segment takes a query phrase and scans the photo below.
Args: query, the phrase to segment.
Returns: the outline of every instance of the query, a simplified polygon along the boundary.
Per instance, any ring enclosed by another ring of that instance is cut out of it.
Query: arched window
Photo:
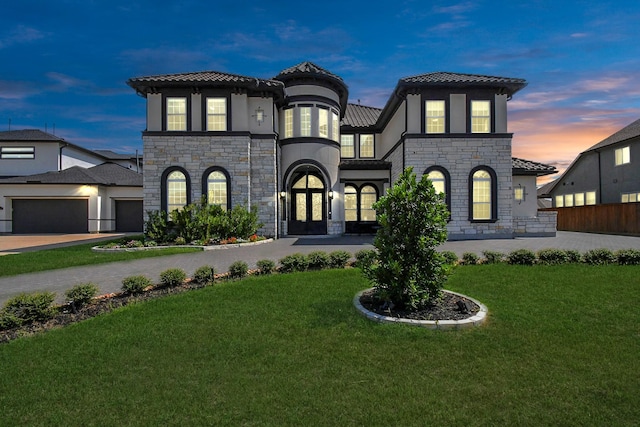
[[[358,221],[357,207],[358,209],[357,195],[357,191],[355,187],[351,185],[345,185],[344,196],[345,221]]]
[[[485,166],[474,168],[470,175],[470,220],[475,221],[497,221],[497,186],[495,173],[492,169]]]
[[[450,176],[448,172],[445,168],[438,166],[432,166],[428,168],[424,172],[432,183],[436,192],[445,194],[445,201],[448,207],[449,211],[451,211],[451,183]]]
[[[206,196],[207,204],[218,205],[224,210],[228,210],[230,202],[229,199],[229,176],[223,169],[216,167],[206,169],[203,179],[203,189],[202,194]]]
[[[446,193],[445,188],[446,182],[444,174],[438,170],[433,170],[428,173],[428,179],[431,181],[436,193]]]
[[[166,211],[170,212],[176,209],[181,209],[191,202],[190,197],[190,180],[186,171],[179,167],[172,167],[163,172],[161,180],[161,193],[162,191],[161,208]]]
[[[376,221],[376,212],[372,205],[377,201],[377,192],[376,188],[370,185],[364,185],[360,191],[360,221]]]

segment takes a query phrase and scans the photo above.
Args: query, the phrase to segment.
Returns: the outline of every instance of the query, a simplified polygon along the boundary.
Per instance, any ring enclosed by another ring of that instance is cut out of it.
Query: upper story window
[[[471,100],[471,133],[490,133],[491,129],[491,101],[483,101]]]
[[[623,193],[621,196],[621,202],[624,203],[630,203],[639,202],[640,200],[640,192],[636,193]]]
[[[555,207],[564,207],[564,196],[562,195],[559,195],[555,196]]]
[[[586,204],[589,205],[595,205],[596,203],[596,192],[594,191],[590,191],[592,192],[586,192]]]
[[[426,133],[444,133],[445,129],[445,102],[441,100],[428,100],[425,105],[426,117],[425,125]]]
[[[333,111],[331,112],[332,128],[332,139],[337,142],[339,141],[339,117],[337,113]]]
[[[318,109],[318,123],[319,137],[324,138],[329,138],[329,110],[323,109]]]
[[[626,147],[619,148],[615,150],[615,165],[617,166],[625,164],[630,163],[630,146],[626,146]]]
[[[284,127],[285,125],[284,134],[284,138],[289,138],[293,137],[293,113],[294,111],[291,107],[290,109],[286,109],[284,112]]]
[[[354,135],[344,134],[340,136],[341,153],[341,157],[346,158],[355,158],[354,141]]]
[[[370,134],[360,135],[359,158],[374,158],[374,135]]]
[[[226,98],[207,98],[207,131],[227,131],[227,102]]]
[[[167,129],[169,131],[187,131],[187,99],[183,97],[169,97],[166,99]]]
[[[0,147],[0,159],[35,159],[35,147]]]
[[[573,207],[574,205],[574,194],[565,194],[564,199],[564,207]]]
[[[300,107],[300,136],[311,136],[311,107]]]

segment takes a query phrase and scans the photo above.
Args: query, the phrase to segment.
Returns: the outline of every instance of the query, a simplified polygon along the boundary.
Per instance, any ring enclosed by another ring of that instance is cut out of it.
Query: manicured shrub
[[[307,270],[308,266],[308,258],[304,254],[300,253],[295,253],[286,256],[279,260],[280,267],[279,270],[282,273],[289,273],[294,272],[303,271]]]
[[[0,310],[0,330],[5,330],[20,326],[23,324],[23,320],[19,318],[14,314],[4,310]]]
[[[174,287],[183,284],[187,276],[184,270],[177,268],[172,268],[164,271],[160,273],[160,281],[161,285],[169,287]]]
[[[451,265],[456,265],[459,261],[458,257],[456,253],[452,251],[443,251],[441,253],[444,258],[446,264]]]
[[[209,284],[214,282],[215,278],[215,267],[206,265],[198,268],[194,273],[192,280],[196,283],[204,285]]]
[[[593,249],[586,252],[583,256],[583,261],[588,264],[593,265],[603,265],[615,263],[616,259],[612,251],[604,248],[598,249]]]
[[[232,263],[229,267],[229,273],[230,277],[235,279],[245,277],[248,273],[248,265],[246,262],[242,261],[237,261]]]
[[[640,250],[634,249],[622,249],[624,250],[619,250],[615,252],[615,256],[618,264],[621,265],[640,265]]]
[[[472,252],[464,252],[462,256],[462,264],[465,265],[474,265],[478,264],[479,260],[479,259],[478,255]]]
[[[505,256],[502,252],[486,250],[482,252],[484,257],[483,263],[486,264],[496,264],[500,263],[504,260],[504,256]]]
[[[66,298],[74,309],[79,308],[89,303],[98,293],[98,288],[94,283],[90,283],[76,285],[65,293]]]
[[[143,292],[146,288],[152,284],[151,280],[145,276],[140,275],[126,277],[122,281],[122,285],[121,290],[125,293],[133,295],[139,294]]]
[[[274,261],[267,259],[264,259],[257,261],[256,265],[259,271],[259,274],[263,274],[266,275],[271,274],[274,272],[276,265]]]
[[[329,257],[327,253],[323,251],[314,251],[307,254],[307,259],[308,269],[313,270],[319,270],[328,268],[330,261]]]
[[[8,314],[7,319],[16,318],[20,319],[21,323],[30,323],[34,321],[41,321],[50,319],[54,315],[56,310],[52,305],[55,298],[55,294],[51,292],[35,292],[31,293],[22,293],[8,300],[3,307],[3,312]]]
[[[534,265],[536,261],[536,256],[534,252],[530,250],[526,249],[518,249],[520,250],[515,250],[508,254],[507,259],[507,263],[514,265]]]
[[[337,250],[329,253],[329,268],[338,269],[345,268],[345,267],[351,258],[351,254],[349,252],[342,250]]]
[[[568,262],[568,257],[566,251],[557,249],[543,249],[537,252],[538,263],[546,265],[554,265],[563,264]]]
[[[161,210],[159,211],[147,211],[148,218],[144,225],[144,231],[145,239],[160,242],[162,243],[170,240],[168,231],[169,225],[168,215],[166,211]]]
[[[582,255],[579,251],[575,250],[565,250],[565,253],[567,258],[567,262],[570,263],[578,263],[582,262]]]
[[[375,264],[377,257],[377,251],[374,249],[363,249],[355,253],[355,261],[354,266],[363,270],[367,267]]]
[[[449,212],[442,193],[437,192],[425,173],[418,182],[412,168],[407,168],[391,188],[374,205],[380,227],[374,240],[374,245],[377,250],[377,263],[364,269],[363,273],[373,283],[375,296],[387,303],[410,309],[417,309],[425,306],[440,297],[449,270],[444,262],[444,257],[435,249],[447,239],[447,223]]]
[[[176,245],[185,245],[187,244],[187,240],[183,237],[181,236],[179,236],[175,238],[174,243]]]

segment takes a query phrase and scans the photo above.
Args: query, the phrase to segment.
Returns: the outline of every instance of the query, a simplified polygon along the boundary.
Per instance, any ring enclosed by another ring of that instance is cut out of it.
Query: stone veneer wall
[[[514,217],[513,221],[514,235],[517,237],[555,237],[557,230],[557,211],[538,211],[536,217]]]
[[[485,138],[473,137],[466,138],[463,136],[450,138],[407,138],[404,145],[406,167],[412,166],[419,179],[428,167],[436,165],[445,168],[449,172],[451,181],[451,202],[452,216],[448,226],[450,240],[468,239],[513,238],[512,197],[512,174],[511,137],[493,137],[489,136]],[[469,174],[473,168],[482,165],[491,167],[497,175],[498,221],[491,223],[473,222],[469,221]]]
[[[145,156],[144,187],[143,191],[145,216],[147,210],[159,210],[161,206],[161,176],[166,169],[172,166],[182,167],[189,173],[191,184],[190,198],[192,202],[198,201],[202,194],[202,182],[204,170],[215,165],[223,168],[230,174],[231,207],[238,205],[250,206],[255,203],[258,207],[260,221],[266,225],[259,232],[269,235],[275,235],[277,222],[275,201],[276,187],[275,158],[275,145],[273,139],[261,139],[252,141],[249,135],[234,136],[186,135],[143,135],[143,148]],[[264,171],[253,177],[252,173],[263,167]],[[258,163],[252,168],[251,161]]]

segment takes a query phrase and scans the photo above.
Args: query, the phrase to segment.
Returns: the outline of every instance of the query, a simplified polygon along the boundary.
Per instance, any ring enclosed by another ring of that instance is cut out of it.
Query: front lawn
[[[640,266],[512,266],[501,264],[458,267],[446,287],[478,299],[489,307],[489,321],[483,327],[458,331],[436,331],[401,325],[373,323],[357,313],[352,304],[354,293],[369,286],[357,269],[321,271],[250,278],[134,305],[66,328],[0,345],[0,425],[63,425],[67,426],[174,425],[314,425],[465,425],[635,425],[640,417],[640,334]]]
[[[95,252],[90,249],[98,244],[94,242],[52,249],[0,256],[0,277],[78,266],[99,264],[175,254],[201,251],[201,248],[179,248],[175,247],[125,252]],[[109,242],[100,242],[100,246]],[[113,241],[120,241],[123,239],[117,239]]]

